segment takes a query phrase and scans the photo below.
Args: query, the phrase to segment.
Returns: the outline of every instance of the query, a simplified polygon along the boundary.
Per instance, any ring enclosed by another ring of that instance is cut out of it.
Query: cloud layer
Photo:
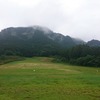
[[[100,0],[0,0],[0,29],[13,26],[25,26],[40,25],[45,26],[51,29],[56,32],[59,32],[65,35],[69,35],[73,37],[80,38],[86,40],[86,41],[92,39],[99,39],[100,41],[100,27],[99,29],[100,23]]]

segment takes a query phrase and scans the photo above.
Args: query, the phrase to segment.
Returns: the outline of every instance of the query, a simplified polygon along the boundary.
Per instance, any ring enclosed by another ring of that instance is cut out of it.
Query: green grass
[[[65,64],[55,63],[51,62],[52,58],[40,57],[35,57],[33,58],[28,58],[25,60],[21,61],[17,61],[9,63],[4,65],[0,65],[0,100],[100,100],[100,68],[86,67],[77,66],[73,66]]]

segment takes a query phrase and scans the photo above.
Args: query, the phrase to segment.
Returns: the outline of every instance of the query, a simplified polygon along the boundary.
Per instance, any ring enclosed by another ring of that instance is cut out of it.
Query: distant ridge
[[[65,36],[60,33],[56,33],[49,29],[45,27],[37,26],[33,26],[31,27],[10,27],[5,29],[0,32],[0,54],[13,54],[11,53],[16,54],[29,56],[38,55],[46,55],[50,54],[54,55],[55,54],[60,50],[61,50],[73,47],[80,44],[86,44],[90,46],[100,46],[100,41],[96,40],[89,41],[88,43],[87,43],[80,39],[73,38],[69,36]]]
[[[93,40],[95,39],[92,40],[87,42],[87,45],[92,46],[97,46],[95,47],[100,46],[100,41],[98,40]]]

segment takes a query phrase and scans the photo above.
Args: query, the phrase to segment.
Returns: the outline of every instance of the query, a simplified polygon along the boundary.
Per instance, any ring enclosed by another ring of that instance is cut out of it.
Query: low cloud
[[[47,27],[56,32],[59,32],[65,35],[69,35],[73,37],[80,38],[86,40],[86,41],[92,39],[99,39],[100,41],[100,27],[99,29],[100,23],[100,0],[57,0],[59,1],[53,0],[0,0],[0,29],[13,26],[26,26],[41,25]]]

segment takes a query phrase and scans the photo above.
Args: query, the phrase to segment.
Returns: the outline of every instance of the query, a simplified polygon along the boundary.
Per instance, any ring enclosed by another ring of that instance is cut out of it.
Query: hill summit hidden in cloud
[[[84,44],[85,42],[81,40],[79,40],[72,38],[69,36],[65,36],[59,33],[56,33],[49,29],[45,27],[37,26],[33,26],[31,27],[13,27],[7,28],[1,31],[0,34],[0,45],[1,51],[0,49],[0,54],[5,54],[5,53],[9,55],[11,53],[16,54],[16,53],[20,55],[32,56],[35,55],[45,55],[52,54],[52,55],[57,53],[57,51],[65,48],[69,48],[75,46],[79,44]]]

